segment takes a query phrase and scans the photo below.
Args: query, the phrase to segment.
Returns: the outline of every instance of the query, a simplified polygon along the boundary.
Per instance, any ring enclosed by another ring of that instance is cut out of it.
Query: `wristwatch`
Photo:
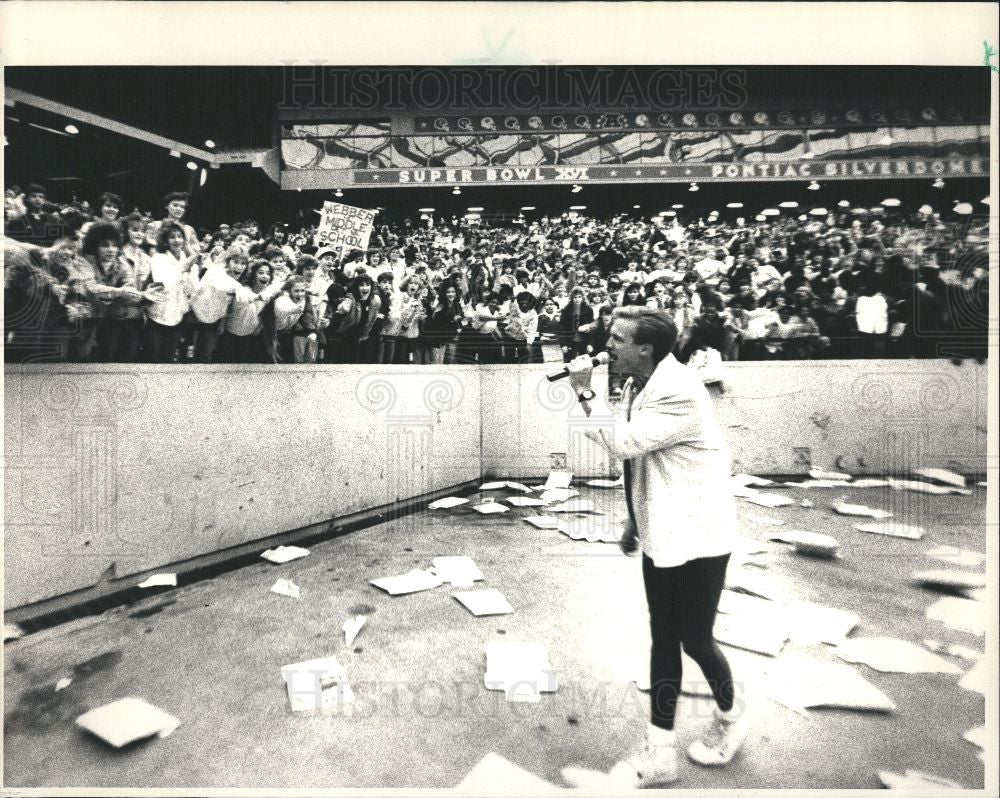
[[[586,389],[578,393],[578,401],[582,402],[585,401],[592,401],[596,397],[596,393],[590,389]]]

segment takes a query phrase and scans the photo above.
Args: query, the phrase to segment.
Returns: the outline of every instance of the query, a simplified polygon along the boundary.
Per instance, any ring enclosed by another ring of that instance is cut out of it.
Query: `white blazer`
[[[617,420],[611,433],[604,436],[606,449],[615,457],[630,461],[632,503],[641,546],[657,567],[673,567],[698,558],[730,554],[737,530],[735,504],[730,485],[731,457],[727,441],[715,417],[711,399],[696,370],[679,363],[672,354],[661,360],[643,390],[635,394],[631,378],[624,385],[622,407],[626,409]]]

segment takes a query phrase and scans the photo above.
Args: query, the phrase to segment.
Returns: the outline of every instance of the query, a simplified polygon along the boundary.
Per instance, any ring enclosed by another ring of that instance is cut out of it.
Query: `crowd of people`
[[[986,222],[946,221],[931,213],[840,213],[721,221],[716,213],[682,224],[674,217],[596,219],[574,213],[494,224],[465,218],[376,223],[367,251],[342,251],[314,245],[316,227],[262,226],[252,220],[197,230],[186,221],[189,197],[180,191],[164,197],[160,215],[131,211],[115,193],[105,193],[94,203],[50,204],[45,187],[35,184],[5,192],[5,354],[8,362],[368,363],[373,364],[515,363],[601,352],[606,346],[612,308],[640,304],[668,312],[679,332],[675,353],[683,363],[696,356],[727,360],[877,357],[986,357],[988,279]]]

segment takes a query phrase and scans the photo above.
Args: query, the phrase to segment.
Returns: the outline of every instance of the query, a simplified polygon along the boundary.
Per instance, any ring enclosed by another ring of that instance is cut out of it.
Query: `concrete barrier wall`
[[[264,366],[10,366],[5,373],[5,608],[15,607],[94,585],[114,562],[117,576],[136,573],[489,475],[500,477],[542,477],[562,458],[580,476],[606,475],[615,467],[582,434],[589,424],[567,384],[544,381],[553,364],[533,366],[428,368],[347,366],[270,367]],[[898,472],[930,464],[975,473],[986,471],[986,366],[935,361],[834,361],[728,364],[725,391],[715,393],[718,412],[730,436],[736,470],[765,474],[804,473],[811,465],[860,473]]]
[[[96,584],[112,563],[120,577],[478,478],[480,471],[480,401],[478,372],[474,366],[438,370],[397,367],[285,367],[223,366],[124,366],[8,367],[5,374],[5,605],[8,609]]]
[[[726,363],[724,389],[711,389],[719,416],[729,435],[735,470],[758,474],[803,474],[812,466],[858,474],[896,473],[927,465],[980,473],[986,471],[987,366],[964,361],[959,367],[946,360],[889,360]],[[570,470],[585,476],[608,474],[609,464],[596,447],[582,436],[588,424],[565,380],[551,385],[543,377],[556,368],[550,365],[522,367],[515,378],[496,368],[483,369],[483,473],[499,476],[541,476],[549,470],[553,453],[565,453]],[[607,391],[602,379],[595,387],[602,399]]]

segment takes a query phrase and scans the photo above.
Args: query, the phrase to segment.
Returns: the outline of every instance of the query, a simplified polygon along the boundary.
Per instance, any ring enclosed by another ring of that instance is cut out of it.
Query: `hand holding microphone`
[[[580,356],[571,361],[559,372],[546,376],[548,381],[553,382],[579,374],[582,378],[585,374],[585,382],[578,385],[574,382],[578,389],[590,388],[590,372],[598,366],[610,363],[610,355],[606,352],[601,352],[592,358],[585,355]]]

